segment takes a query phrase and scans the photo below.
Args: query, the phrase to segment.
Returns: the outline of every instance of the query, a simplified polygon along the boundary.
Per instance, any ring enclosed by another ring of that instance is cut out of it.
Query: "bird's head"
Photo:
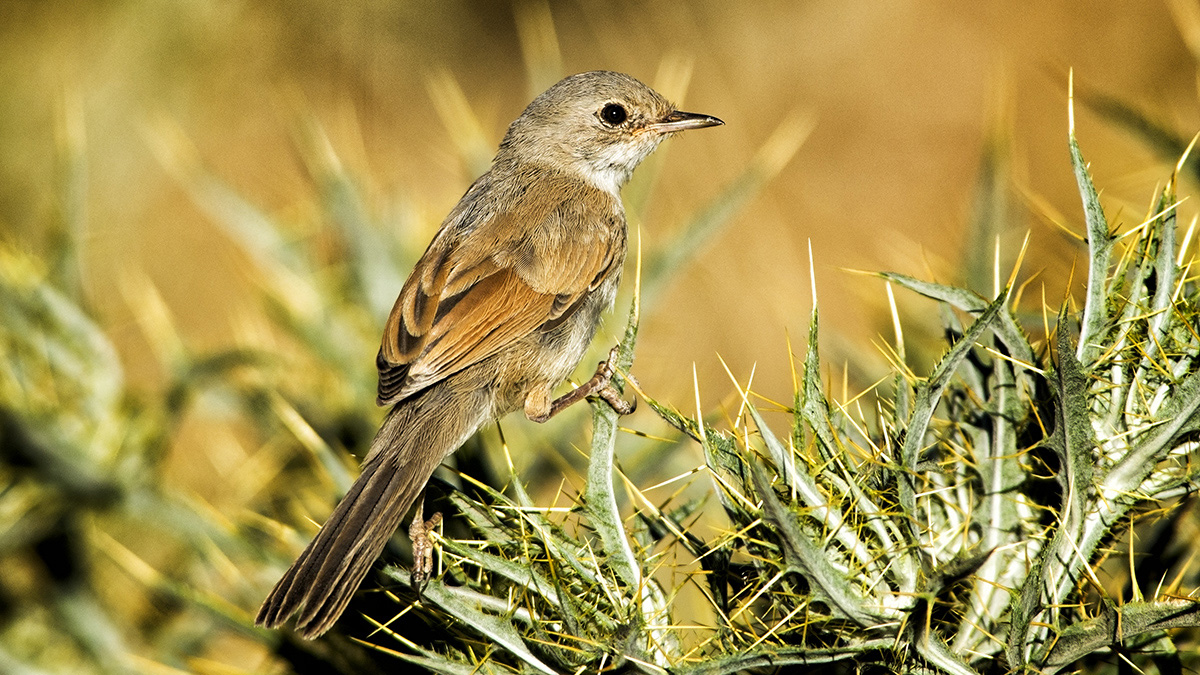
[[[720,119],[707,115],[679,111],[662,95],[630,76],[610,71],[591,71],[567,77],[540,94],[511,125],[502,143],[499,158],[508,153],[517,163],[532,162],[575,173],[601,189],[617,194],[635,168],[668,136],[679,131],[724,124]]]

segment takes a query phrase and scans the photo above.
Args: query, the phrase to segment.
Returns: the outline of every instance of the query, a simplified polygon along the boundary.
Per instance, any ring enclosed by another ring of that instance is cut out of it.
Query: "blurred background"
[[[57,215],[50,185],[61,180],[55,146],[71,135],[86,158],[86,289],[125,354],[137,354],[139,336],[116,281],[132,269],[148,275],[174,309],[187,340],[201,347],[229,341],[233,316],[259,307],[244,260],[161,164],[153,150],[163,122],[184,136],[208,169],[266,212],[295,221],[311,220],[317,195],[290,138],[299,114],[311,114],[326,128],[332,146],[359,182],[371,213],[384,227],[399,228],[400,211],[416,212],[414,239],[426,239],[480,169],[466,164],[438,113],[433,81],[452,76],[479,120],[483,154],[490,156],[508,124],[534,95],[563,74],[598,68],[622,70],[651,83],[664,71],[687,70],[680,106],[723,117],[727,127],[669,142],[652,202],[638,221],[649,251],[664,244],[740,172],[790,114],[816,124],[797,154],[670,283],[662,307],[646,317],[637,373],[648,388],[672,399],[689,391],[693,361],[705,389],[727,385],[716,353],[741,377],[758,361],[762,391],[787,393],[787,333],[803,335],[810,299],[806,245],[811,240],[827,337],[855,341],[889,335],[882,282],[843,273],[841,268],[958,277],[986,146],[998,143],[1014,179],[1010,196],[1012,231],[1002,242],[1008,256],[1031,234],[1027,272],[1042,270],[1048,297],[1061,297],[1078,249],[1048,219],[1078,231],[1078,200],[1066,153],[1066,80],[1072,67],[1080,90],[1122,98],[1188,139],[1200,125],[1194,66],[1178,21],[1197,12],[1194,3],[948,2],[882,2],[851,8],[839,2],[655,5],[640,3],[337,3],[9,2],[3,3],[0,51],[0,219],[7,237],[35,246]],[[1077,120],[1082,147],[1112,210],[1131,220],[1144,217],[1153,187],[1175,161],[1083,106]],[[521,38],[518,15],[550,11],[559,61],[534,37]],[[153,376],[149,364],[126,358],[132,377]]]
[[[861,388],[886,371],[876,344],[893,340],[884,282],[847,270],[890,270],[992,292],[994,242],[999,241],[1003,282],[1027,235],[1030,247],[1020,274],[1034,307],[1080,290],[1082,213],[1067,153],[1067,78],[1074,68],[1077,134],[1113,223],[1137,224],[1199,124],[1196,63],[1200,48],[1200,6],[1192,0],[1125,2],[1010,1],[756,2],[383,2],[108,0],[78,2],[0,1],[0,239],[36,258],[70,225],[78,235],[81,300],[111,339],[133,394],[161,389],[171,377],[147,328],[145,293],[160,297],[183,349],[198,354],[239,344],[264,315],[262,270],[196,194],[197,175],[217,181],[333,266],[340,259],[313,154],[351,179],[368,222],[400,243],[398,260],[412,261],[491,154],[507,126],[533,96],[565,74],[594,69],[622,70],[660,89],[685,109],[720,116],[727,126],[673,139],[626,190],[648,256],[679,247],[698,217],[726,209],[719,223],[661,283],[644,316],[634,372],[649,395],[694,409],[693,366],[705,409],[719,409],[735,392],[721,361],[764,396],[785,401],[792,395],[788,345],[801,352],[811,307],[809,245],[822,317],[822,355],[837,382],[845,365]],[[163,446],[165,489],[203,496],[221,517],[240,518],[262,495],[225,492],[229,455],[244,452],[246,424],[216,405],[186,413]],[[207,673],[269,668],[265,652],[217,632],[174,652],[175,667]],[[154,618],[153,600],[108,597],[132,618],[115,629],[148,673],[168,662],[136,635]],[[897,296],[920,369],[939,353],[937,316],[922,299]],[[271,568],[225,599],[247,614],[281,569]],[[41,573],[27,570],[7,593],[10,614],[23,612]],[[628,300],[622,299],[597,340],[597,358],[621,335]],[[373,346],[359,355],[365,375],[344,395],[372,401]],[[361,307],[364,335],[381,325],[387,309]],[[121,581],[110,551],[96,573]],[[1185,173],[1181,194],[1194,192],[1194,174]],[[1179,215],[1186,225],[1197,211],[1186,202]],[[408,269],[392,269],[397,292]]]

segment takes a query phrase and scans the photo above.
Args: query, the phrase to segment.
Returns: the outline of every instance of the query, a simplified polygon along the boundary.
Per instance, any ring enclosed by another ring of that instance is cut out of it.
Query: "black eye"
[[[600,118],[606,123],[613,126],[619,125],[626,121],[628,115],[626,109],[620,105],[615,103],[611,103],[604,106],[599,113]]]

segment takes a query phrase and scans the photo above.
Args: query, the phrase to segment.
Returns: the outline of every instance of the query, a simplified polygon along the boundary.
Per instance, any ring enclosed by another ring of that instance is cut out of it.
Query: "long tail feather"
[[[258,625],[275,629],[296,613],[296,630],[308,640],[325,633],[338,619],[369,570],[442,459],[457,448],[484,422],[478,406],[465,405],[445,389],[434,388],[417,399],[401,402],[388,414],[373,443],[360,475],[317,534],[265,599],[255,620]]]

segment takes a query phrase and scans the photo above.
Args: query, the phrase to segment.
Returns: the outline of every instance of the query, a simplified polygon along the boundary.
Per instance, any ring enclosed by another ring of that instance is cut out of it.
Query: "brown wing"
[[[397,402],[489,356],[546,325],[556,325],[579,307],[581,299],[624,261],[624,226],[607,195],[585,195],[596,200],[566,199],[540,209],[526,207],[493,217],[459,239],[441,231],[419,262],[400,293],[387,322],[377,361],[379,373],[378,404],[385,405]],[[579,227],[580,219],[597,219],[594,227]]]

